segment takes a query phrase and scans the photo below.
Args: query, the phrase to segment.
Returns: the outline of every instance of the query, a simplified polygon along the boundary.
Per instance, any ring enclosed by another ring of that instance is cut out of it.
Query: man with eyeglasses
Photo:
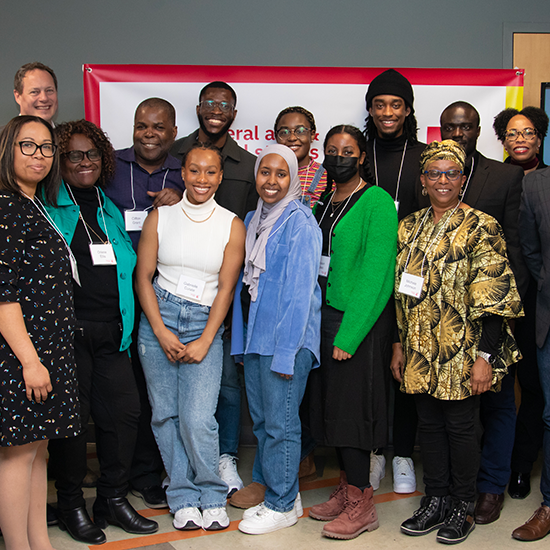
[[[463,202],[494,217],[502,227],[506,242],[508,256],[520,295],[524,298],[529,282],[529,275],[523,259],[519,240],[518,219],[523,173],[521,168],[486,158],[475,148],[481,131],[479,114],[473,105],[459,100],[445,108],[440,117],[441,139],[452,139],[465,149],[467,157],[465,171],[467,177],[464,189]],[[484,433],[477,487],[479,495],[475,511],[475,523],[488,524],[498,520],[504,501],[504,492],[511,475],[511,457],[514,444],[516,421],[516,410],[514,389],[515,373],[511,371],[503,378],[501,392],[486,392],[480,396],[480,418]],[[525,354],[520,335],[521,324],[517,322],[516,339],[521,350]]]
[[[180,160],[195,142],[209,142],[220,148],[224,162],[223,179],[215,195],[216,203],[234,213],[243,220],[248,212],[256,209],[258,197],[255,184],[254,169],[256,157],[238,145],[228,133],[237,113],[236,107],[237,99],[236,93],[230,85],[221,81],[215,81],[206,85],[200,92],[196,112],[200,127],[188,136],[177,140],[171,149],[171,153]],[[241,382],[237,367],[230,353],[231,343],[230,312],[225,321],[225,331],[223,337],[223,366],[221,386],[216,416],[219,426],[220,459],[219,464],[219,475],[228,486],[228,496],[243,488],[243,483],[238,473],[236,464],[241,426]]]
[[[168,153],[177,135],[175,108],[167,101],[159,98],[148,98],[140,103],[135,112],[132,147],[116,151],[116,174],[104,192],[120,210],[133,246],[136,251],[143,223],[147,215],[153,208],[175,204],[181,200],[184,188],[180,162]],[[140,396],[141,409],[136,446],[130,477],[131,492],[135,495],[141,497],[147,507],[154,508],[167,508],[165,493],[161,486],[162,460],[150,426],[151,412],[145,381],[137,350],[137,333],[141,309],[136,298],[136,321],[130,349],[133,368]]]

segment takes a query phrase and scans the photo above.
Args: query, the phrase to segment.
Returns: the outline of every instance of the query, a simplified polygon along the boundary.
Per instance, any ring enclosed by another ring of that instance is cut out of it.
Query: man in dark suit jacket
[[[467,178],[463,202],[494,217],[502,226],[506,240],[508,255],[520,294],[524,295],[529,282],[529,275],[522,256],[518,228],[518,219],[523,171],[518,167],[487,159],[475,148],[481,131],[479,114],[473,106],[465,102],[457,102],[448,106],[440,116],[441,139],[452,139],[464,147],[467,156],[466,167]],[[504,494],[511,472],[511,457],[514,441],[516,414],[514,387],[515,377],[513,371],[503,378],[501,392],[486,392],[480,396],[480,416],[484,431],[484,435],[479,473],[477,481],[479,496],[475,512],[475,522],[482,524],[491,523],[499,518],[504,500]]]
[[[521,243],[526,264],[538,285],[536,312],[536,334],[537,354],[541,384],[544,396],[544,417],[543,464],[541,479],[541,492],[543,496],[543,502],[528,522],[514,531],[511,536],[519,540],[537,540],[547,535],[550,531],[550,339],[548,335],[550,327],[550,168],[529,173],[525,178],[523,184],[523,194],[520,207],[519,226]]]

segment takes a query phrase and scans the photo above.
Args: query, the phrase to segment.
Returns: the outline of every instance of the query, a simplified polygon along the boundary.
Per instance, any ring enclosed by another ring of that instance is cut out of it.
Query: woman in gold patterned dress
[[[400,381],[402,391],[415,395],[419,419],[419,430],[426,494],[415,514],[401,525],[401,532],[410,535],[422,535],[438,528],[437,541],[449,544],[463,541],[474,527],[474,506],[479,455],[479,447],[474,427],[474,414],[477,396],[486,391],[498,391],[500,381],[510,365],[518,361],[521,356],[506,320],[523,315],[521,302],[507,257],[502,229],[494,218],[461,202],[461,190],[465,180],[464,171],[465,154],[461,146],[450,140],[430,143],[420,158],[422,192],[430,198],[431,206],[407,217],[399,224],[395,290],[398,325],[405,358],[403,372],[394,372],[394,377]]]

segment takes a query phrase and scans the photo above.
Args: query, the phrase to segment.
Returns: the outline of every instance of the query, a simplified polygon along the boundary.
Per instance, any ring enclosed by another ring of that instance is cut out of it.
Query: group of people
[[[104,544],[107,523],[137,534],[155,533],[159,524],[139,514],[126,498],[129,490],[152,508],[170,507],[174,529],[222,530],[230,526],[225,503],[245,509],[239,530],[248,534],[264,534],[295,525],[303,512],[298,480],[315,474],[314,447],[320,445],[335,447],[341,479],[328,501],[312,506],[309,516],[324,523],[323,536],[348,540],[379,526],[373,495],[384,475],[389,426],[393,424],[393,489],[400,494],[417,490],[413,455],[417,432],[424,471],[425,494],[414,514],[400,525],[404,535],[423,535],[437,529],[437,540],[448,545],[465,540],[475,526],[498,520],[507,486],[512,499],[529,495],[531,469],[543,445],[542,504],[529,521],[512,533],[518,540],[537,540],[550,532],[550,371],[547,335],[550,324],[550,289],[545,281],[548,231],[547,192],[550,175],[538,152],[549,122],[540,108],[506,109],[495,117],[494,129],[509,156],[507,164],[487,159],[475,147],[482,127],[475,107],[459,100],[441,113],[441,142],[418,142],[413,87],[393,68],[383,72],[367,87],[365,131],[346,124],[333,126],[324,138],[322,166],[309,156],[316,130],[313,114],[299,106],[285,108],[274,120],[275,143],[266,147],[257,158],[237,145],[228,133],[236,113],[237,94],[226,82],[211,82],[201,90],[196,111],[200,128],[178,141],[174,107],[161,98],[147,98],[136,108],[132,147],[115,152],[105,132],[86,119],[53,125],[57,104],[57,81],[50,67],[31,62],[17,72],[13,91],[21,112],[0,133],[1,282],[0,313],[0,526],[8,550],[49,550],[47,523],[58,523],[78,542]],[[240,432],[241,366],[257,445],[251,483],[244,488],[236,467]],[[94,423],[100,473],[91,521],[83,497],[89,417]],[[56,480],[57,508],[46,507],[48,451],[50,475]],[[523,395],[516,422],[514,387],[516,368]],[[393,376],[394,408],[388,411]]]

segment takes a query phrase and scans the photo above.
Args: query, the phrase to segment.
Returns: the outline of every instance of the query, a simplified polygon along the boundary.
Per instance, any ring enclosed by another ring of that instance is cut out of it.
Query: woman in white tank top
[[[146,379],[152,410],[152,426],[170,482],[167,491],[167,500],[174,517],[173,526],[179,530],[197,529],[216,530],[225,528],[230,524],[225,510],[227,487],[218,474],[218,426],[214,417],[220,388],[222,368],[222,324],[231,303],[238,276],[244,257],[245,228],[243,223],[233,214],[216,203],[213,197],[223,177],[223,162],[219,148],[196,143],[183,158],[182,177],[187,188],[179,204],[155,209],[146,219],[139,244],[136,277],[137,291],[143,310],[139,331],[138,348]],[[156,270],[159,275],[152,281]]]

